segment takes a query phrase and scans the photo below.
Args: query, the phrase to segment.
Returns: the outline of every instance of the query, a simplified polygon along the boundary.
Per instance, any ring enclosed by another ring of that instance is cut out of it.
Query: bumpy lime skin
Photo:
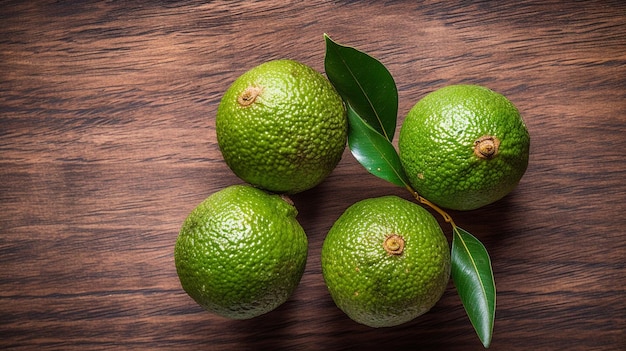
[[[333,225],[324,241],[321,256],[322,271],[325,282],[336,305],[354,321],[372,327],[391,327],[410,321],[430,310],[441,297],[447,286],[450,275],[450,255],[448,243],[436,219],[425,209],[411,202],[395,196],[386,196],[359,201],[349,207]],[[383,243],[389,235],[398,235],[404,239],[404,248],[401,255],[391,254],[385,250]]]
[[[292,60],[276,60],[264,63],[248,71],[238,78],[225,93],[218,108],[216,120],[216,130],[219,147],[227,164],[236,175],[248,183],[274,192],[294,194],[310,189],[322,182],[332,171],[340,161],[346,145],[348,127],[345,107],[341,98],[332,85],[322,74],[303,64]],[[260,92],[252,104],[241,106],[237,100],[250,87]]]
[[[530,136],[517,108],[504,96],[482,86],[461,84],[447,86],[430,93],[413,106],[404,120],[400,132],[398,144],[400,159],[412,186],[421,196],[442,207],[455,210],[472,210],[485,206],[503,198],[516,187],[527,169],[529,160]],[[474,152],[474,142],[485,135],[494,136],[500,141],[499,150],[496,156],[491,159],[480,158]]]
[[[280,197],[246,185],[234,185],[213,194],[196,207],[184,221],[175,245],[175,265],[182,286],[189,296],[208,311],[232,319],[248,319],[270,312],[285,302],[295,290],[303,274],[307,257],[307,238],[303,229],[296,220],[297,210]]]

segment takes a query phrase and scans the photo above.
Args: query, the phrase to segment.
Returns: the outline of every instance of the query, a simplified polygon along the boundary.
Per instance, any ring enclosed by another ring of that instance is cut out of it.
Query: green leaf
[[[407,187],[409,183],[397,153],[393,145],[383,136],[366,123],[354,110],[350,104],[347,104],[347,112],[349,123],[348,144],[353,155],[361,165],[362,165],[372,174],[399,186]]]
[[[453,235],[451,256],[452,264],[451,274],[458,293],[468,316],[477,334],[486,349],[491,343],[495,314],[496,291],[491,262],[486,249],[481,242],[467,231],[455,226],[453,230]]]
[[[353,48],[340,45],[334,42],[325,34],[326,47],[325,62],[325,71],[330,81],[346,103],[351,105],[356,112],[361,118],[389,141],[393,140],[396,126],[398,107],[398,99],[397,88],[394,80],[390,73],[384,65],[374,58]]]

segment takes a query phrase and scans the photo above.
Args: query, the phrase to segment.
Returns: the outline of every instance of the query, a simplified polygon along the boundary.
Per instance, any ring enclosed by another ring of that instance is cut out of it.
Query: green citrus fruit
[[[349,207],[333,225],[323,243],[321,258],[323,276],[329,291],[336,305],[355,321],[373,327],[388,327],[407,322],[427,312],[441,297],[447,286],[450,275],[450,255],[448,243],[437,221],[428,211],[416,204],[395,196],[385,196],[360,201]]]
[[[240,76],[225,93],[218,108],[216,120],[216,130],[219,147],[226,162],[236,175],[248,183],[274,192],[297,193],[314,187],[329,175],[341,159],[347,141],[347,120],[345,108],[341,98],[327,79],[318,72],[303,64],[292,60],[274,60],[259,65]]]
[[[293,205],[281,197],[247,185],[234,185],[214,193],[195,208],[184,221],[175,245],[175,265],[182,287],[199,305],[216,314],[233,319],[248,319],[271,311],[286,301],[298,285],[304,271],[307,255],[307,237],[296,219],[297,211]]]
[[[517,109],[506,97],[484,87],[473,85],[451,85],[432,92],[419,101],[410,111],[402,124],[398,144],[400,158],[412,186],[419,194],[437,205],[454,210],[472,210],[497,201],[513,190],[519,182],[527,168],[529,156],[529,133]]]

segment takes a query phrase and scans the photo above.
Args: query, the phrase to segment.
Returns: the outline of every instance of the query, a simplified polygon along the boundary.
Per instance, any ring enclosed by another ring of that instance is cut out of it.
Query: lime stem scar
[[[257,86],[249,86],[238,96],[237,100],[239,104],[240,105],[244,107],[248,106],[254,103],[257,97],[261,94],[262,90],[262,88]]]
[[[500,141],[497,137],[486,135],[481,137],[474,142],[474,153],[479,157],[485,159],[490,159],[494,158],[497,154],[500,143]]]
[[[403,238],[396,234],[391,234],[384,240],[383,246],[387,253],[391,255],[401,255],[404,249],[405,242]]]

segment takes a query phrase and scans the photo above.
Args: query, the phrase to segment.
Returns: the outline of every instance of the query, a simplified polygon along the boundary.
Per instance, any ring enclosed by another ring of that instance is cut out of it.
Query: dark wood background
[[[411,198],[407,192],[366,173],[347,150],[338,167],[320,187],[292,197],[300,212],[298,217],[309,237],[309,259],[301,284],[291,299],[274,312],[249,321],[231,321],[206,313],[181,290],[173,262],[173,248],[180,225],[190,210],[211,193],[240,182],[226,166],[216,144],[214,118],[220,97],[234,79],[251,67],[271,59],[292,58],[323,71],[324,34],[379,58],[389,69],[399,86],[399,125],[413,104],[434,89],[453,83],[480,83],[506,95],[521,109],[532,138],[530,167],[517,189],[500,202],[472,212],[451,212],[456,223],[478,236],[491,254],[498,293],[492,350],[625,350],[626,321],[626,242],[624,214],[626,198],[626,5],[621,1],[479,1],[290,1],[0,1],[0,348],[15,350],[183,349],[206,350],[481,350],[452,283],[439,303],[427,314],[398,328],[374,329],[355,324],[334,306],[322,280],[319,255],[325,234],[344,209],[360,199],[390,194]],[[442,223],[449,239],[451,228]]]

